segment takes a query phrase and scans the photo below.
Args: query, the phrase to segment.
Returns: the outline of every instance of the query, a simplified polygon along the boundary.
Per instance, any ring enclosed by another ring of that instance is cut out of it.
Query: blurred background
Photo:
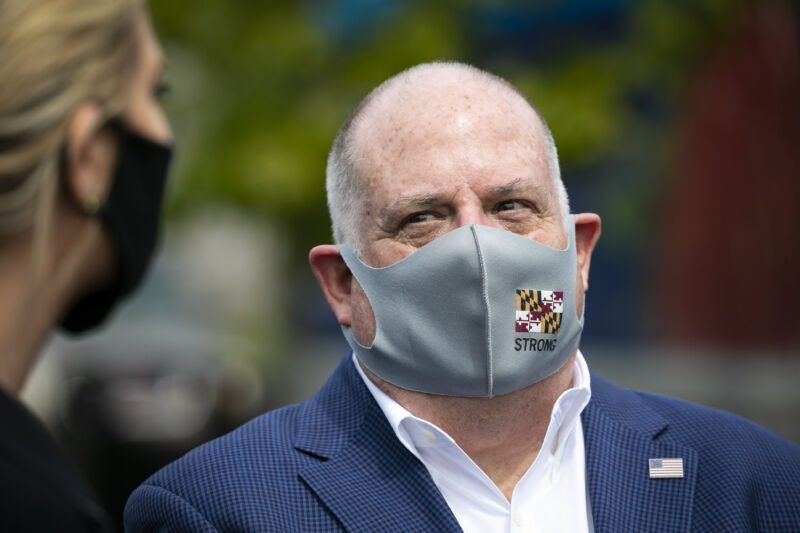
[[[152,472],[196,446],[271,408],[305,399],[314,392],[346,353],[347,345],[307,265],[307,252],[313,245],[331,241],[324,191],[325,158],[337,129],[369,90],[395,73],[423,61],[456,59],[509,78],[539,106],[554,133],[573,210],[600,213],[604,234],[593,258],[582,350],[594,371],[625,386],[664,393],[735,412],[800,443],[800,281],[797,264],[800,257],[800,11],[796,2],[721,0],[368,1],[152,0],[154,22],[169,60],[167,79],[173,89],[165,104],[178,140],[179,160],[172,181],[161,251],[144,286],[99,333],[76,340],[54,335],[23,396],[82,466],[117,521],[129,492]]]

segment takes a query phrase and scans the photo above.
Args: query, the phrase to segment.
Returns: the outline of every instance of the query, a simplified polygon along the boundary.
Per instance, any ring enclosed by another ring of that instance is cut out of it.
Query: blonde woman
[[[171,131],[157,99],[162,91],[163,59],[142,0],[1,0],[0,5],[0,531],[95,531],[108,529],[110,525],[86,486],[35,419],[16,400],[48,332],[59,322],[68,330],[82,331],[101,323],[119,299],[134,289],[146,269],[155,245],[164,186],[171,156]]]

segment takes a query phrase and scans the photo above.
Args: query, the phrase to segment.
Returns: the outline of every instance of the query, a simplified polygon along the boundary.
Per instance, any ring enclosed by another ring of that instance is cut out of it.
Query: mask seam
[[[491,311],[488,292],[488,285],[485,262],[482,250],[478,236],[476,226],[472,224],[471,229],[476,247],[481,278],[482,293],[486,314],[485,326],[487,343],[486,342],[487,360],[486,368],[487,374],[487,385],[488,397],[493,397],[493,360],[491,330]]]

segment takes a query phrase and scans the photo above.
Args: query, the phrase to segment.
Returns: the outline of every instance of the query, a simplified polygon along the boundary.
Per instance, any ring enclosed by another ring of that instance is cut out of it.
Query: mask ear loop
[[[362,348],[368,350],[372,349],[379,334],[380,326],[369,295],[368,290],[360,280],[356,272],[359,264],[368,267],[360,258],[355,250],[348,243],[342,243],[338,248],[347,267],[350,271],[352,275],[360,285],[368,303],[375,323],[375,331],[373,339],[368,346],[363,345],[355,336],[351,326],[342,326],[343,330],[349,333],[355,343]]]
[[[569,231],[569,244],[567,245],[574,248],[571,253],[571,260],[574,265],[575,275],[578,276],[577,253],[577,248],[574,217],[573,215],[568,215]],[[584,319],[586,304],[586,298],[584,293],[583,300],[583,305],[581,309],[580,315],[578,315],[577,302],[577,292],[571,296],[574,298],[574,307],[576,315],[582,330],[584,323]],[[576,291],[577,289],[577,283],[576,285]]]

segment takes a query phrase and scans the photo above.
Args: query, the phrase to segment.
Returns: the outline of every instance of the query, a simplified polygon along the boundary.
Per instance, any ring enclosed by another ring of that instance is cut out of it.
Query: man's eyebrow
[[[533,192],[537,194],[547,194],[547,187],[539,184],[531,183],[531,180],[526,180],[522,178],[517,178],[507,183],[491,188],[489,191],[492,196],[499,197],[505,197],[524,192]]]
[[[445,195],[427,194],[402,196],[379,210],[379,218],[387,218],[399,212],[403,212],[411,208],[427,207],[444,203],[446,199]]]
[[[514,193],[519,191],[522,187],[522,178],[517,178],[505,184],[494,187],[490,189],[490,193],[494,196],[507,196]]]

